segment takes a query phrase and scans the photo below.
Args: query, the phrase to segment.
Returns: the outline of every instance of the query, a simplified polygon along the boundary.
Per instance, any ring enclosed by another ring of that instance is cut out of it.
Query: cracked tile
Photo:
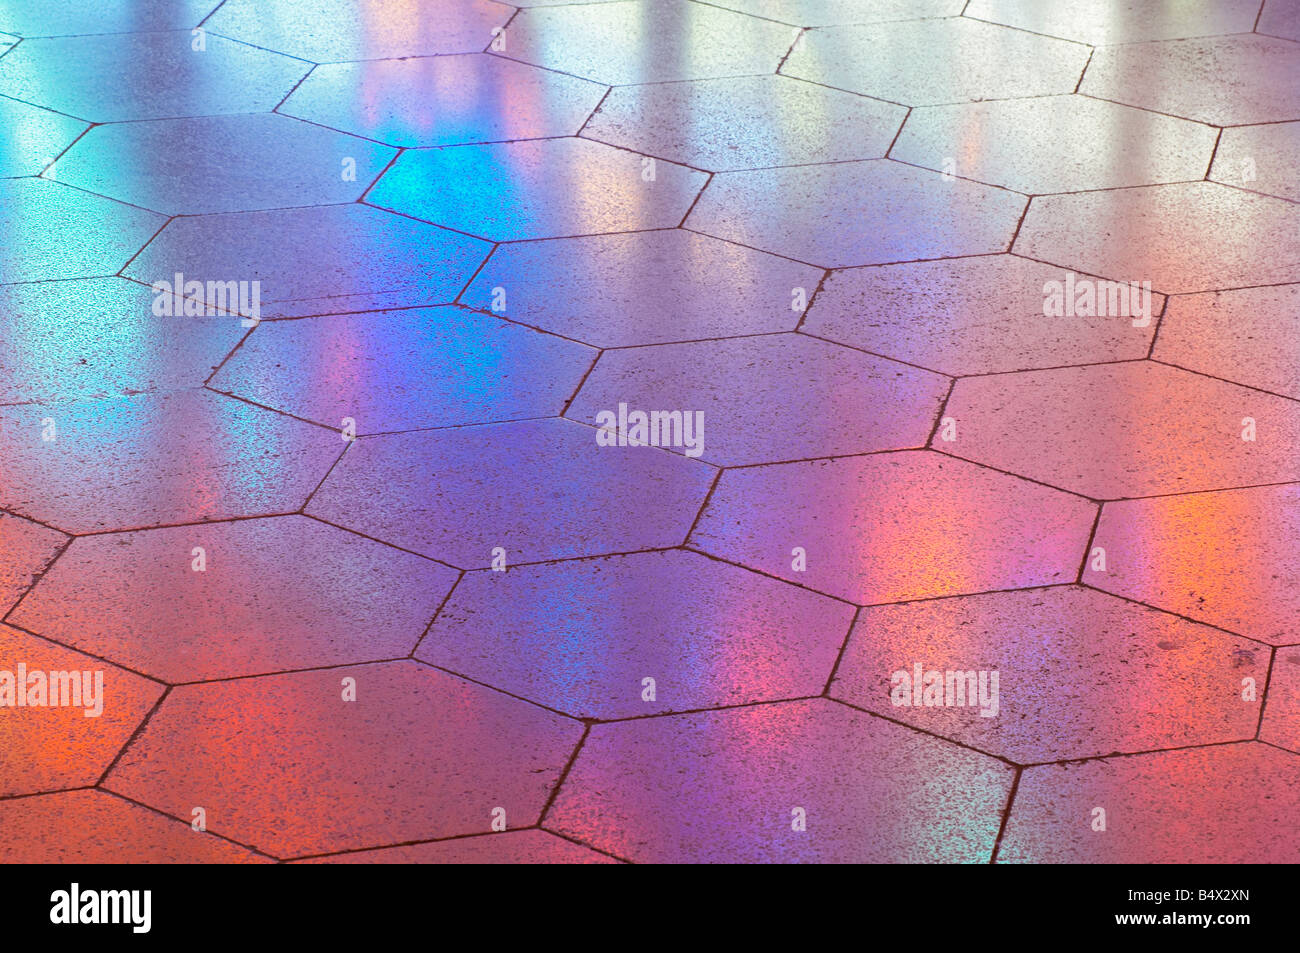
[[[1164,317],[1153,357],[1178,366],[1300,400],[1300,358],[1291,347],[1300,327],[1300,284],[1294,284],[1172,297]]]
[[[0,819],[7,836],[0,840],[0,862],[11,864],[122,864],[265,863],[267,859],[225,840],[193,831],[188,822],[168,817],[100,790],[82,790],[0,801]]]
[[[374,208],[353,204],[174,218],[125,270],[127,276],[151,285],[157,280],[173,283],[176,272],[192,280],[259,282],[260,317],[265,319],[448,303],[453,300],[492,248],[486,242]],[[216,288],[210,296],[205,287],[203,299],[217,306]]]
[[[208,680],[319,666],[357,663],[409,654],[458,576],[450,568],[297,515],[77,538],[9,619],[13,624],[169,682]]]
[[[1300,119],[1300,70],[1296,69],[1297,50],[1292,42],[1247,33],[1239,36],[1176,40],[1101,48],[1094,53],[1079,91],[1084,94],[1217,125],[1234,125]]]
[[[694,414],[691,436],[697,445],[670,448],[724,467],[923,446],[949,387],[944,377],[800,335],[773,335],[718,341],[661,345],[604,352],[565,415],[597,427],[601,412],[617,413],[619,405]],[[860,414],[858,408],[878,408],[876,413]]]
[[[0,140],[0,177],[9,177],[37,175],[87,128],[87,123],[22,102],[0,96],[0,129],[4,129],[4,136]],[[0,58],[0,67],[6,61]]]
[[[415,653],[422,660],[578,717],[610,719],[821,694],[853,617],[853,608],[828,598],[691,552],[672,550],[471,573],[462,581]]]
[[[509,6],[487,0],[420,0],[418,4],[393,3],[388,0],[227,0],[206,24],[206,29],[265,48],[320,63],[483,51],[494,38],[494,30],[503,27],[513,12]]]
[[[596,350],[489,316],[451,307],[322,317],[274,323],[258,328],[213,378],[210,387],[323,425],[342,429],[345,417],[353,420],[357,435],[558,415],[595,359]],[[322,367],[331,369],[326,377],[319,374]]]
[[[28,40],[0,61],[0,93],[97,123],[236,113],[270,112],[308,71],[306,63],[213,35],[203,37],[200,50],[193,47],[200,40],[186,31],[75,36]]]
[[[1291,122],[1229,128],[1223,131],[1209,177],[1215,181],[1300,202],[1300,185],[1297,181],[1297,171],[1300,167],[1300,122]]]
[[[1259,716],[1258,700],[1242,700],[1241,679],[1251,677],[1263,688],[1270,658],[1266,647],[1088,589],[1070,586],[1049,589],[994,593],[867,608],[861,612],[831,688],[831,696],[953,741],[1023,764],[1254,738]],[[935,704],[922,705],[924,685],[913,680],[917,664],[924,673],[957,671],[950,700],[943,680]],[[961,679],[964,672],[977,673],[974,684]]]
[[[493,55],[476,53],[425,58],[332,64],[317,67],[278,110],[283,113],[393,145],[407,147],[434,146],[576,135],[606,92],[605,87],[581,79],[541,69]]]
[[[7,755],[0,765],[0,797],[43,792],[95,784],[161,696],[164,687],[99,660],[54,644],[5,625],[0,625],[0,671],[8,676],[0,680],[0,697],[6,696],[0,721],[0,745]],[[38,689],[41,694],[38,707],[30,705]],[[25,677],[20,687],[16,682],[20,668]],[[18,704],[15,694],[21,694],[24,707],[10,707]]]
[[[870,604],[1073,581],[1097,511],[1085,500],[925,450],[724,471],[688,543],[712,554],[856,603]]]
[[[353,852],[296,862],[318,864],[599,864],[619,863],[614,858],[542,830],[531,829],[518,831],[508,831],[420,844]]]
[[[1300,439],[1300,404],[1149,361],[960,379],[943,411],[956,420],[957,439],[946,443],[937,434],[931,445],[970,460],[1097,499],[1114,499],[1226,488],[1300,479],[1300,464],[1293,451]]]
[[[812,30],[798,44],[780,69],[783,74],[909,106],[1072,93],[1088,59],[1088,47],[965,18],[956,17],[840,27]]]
[[[1175,864],[1293,863],[1300,859],[1300,841],[1280,836],[1300,806],[1300,758],[1255,742],[1160,753],[1078,764],[1029,768],[1022,776],[997,859],[1003,863]],[[1093,830],[1098,807],[1105,811],[1105,831]]]
[[[998,255],[832,271],[810,308],[802,331],[951,375],[979,374],[1146,357],[1156,324],[1134,327],[1132,317],[1047,317],[1043,314],[1047,283],[1067,281],[1064,270],[1012,256]],[[1163,306],[1163,296],[1152,294],[1152,312],[1158,314]]]
[[[714,471],[704,464],[651,447],[598,447],[595,429],[565,420],[550,419],[361,438],[340,461],[306,509],[310,514],[466,569],[491,566],[494,548],[504,548],[508,563],[595,555],[680,545],[708,490]]]
[[[0,408],[0,456],[6,463],[0,478],[0,506],[76,533],[270,514],[299,508],[344,447],[338,434],[205,391],[177,392],[51,405],[31,405]]]
[[[404,152],[366,197],[369,203],[495,241],[569,236],[678,226],[706,181],[706,174],[662,160],[655,160],[589,140],[568,138],[453,147]]]
[[[37,574],[46,569],[67,538],[57,531],[11,514],[0,512],[0,618],[8,612],[33,582]]]
[[[1300,541],[1300,486],[1293,485],[1232,490],[1110,503],[1104,505],[1093,544],[1104,551],[1104,567],[1094,557],[1084,569],[1084,583],[1276,646],[1300,641],[1300,596],[1286,567]]]
[[[708,170],[721,171],[884,157],[907,112],[903,107],[775,75],[618,87],[613,89],[582,132],[585,137]]]
[[[1011,768],[997,761],[830,702],[822,699],[594,726],[546,822],[555,829],[632,860],[651,863],[892,862],[983,863],[990,856],[1010,786]],[[804,812],[806,830],[795,830],[796,808]],[[724,804],[722,811],[701,807]]]
[[[4,283],[83,277],[108,276],[117,272],[167,220],[162,216],[43,179],[23,178],[0,181],[0,236],[0,276]]]
[[[1014,245],[1015,253],[1121,281],[1150,281],[1155,291],[1168,294],[1207,291],[1256,284],[1273,284],[1300,278],[1300,209],[1294,204],[1213,183],[1203,182],[1033,198]],[[1259,248],[1271,249],[1270,255],[1257,254]]]
[[[1160,4],[1134,0],[1077,0],[1064,4],[1043,3],[1038,0],[973,0],[965,7],[964,16],[1003,24],[1034,32],[1095,45],[1127,44],[1145,41],[1251,32],[1260,8],[1256,0],[1224,0],[1211,4],[1187,3]]]
[[[356,201],[396,153],[394,149],[276,114],[249,114],[98,125],[79,140],[58,163],[59,178],[71,185],[170,215],[241,211]]]
[[[153,313],[154,291],[117,277],[109,277],[0,286],[0,365],[7,372],[0,380],[0,404],[40,401],[48,402],[119,396],[200,386],[247,332],[231,316],[156,317]]]
[[[630,0],[626,3],[526,8],[512,20],[506,32],[504,56],[607,84],[620,85],[773,73],[796,36],[791,28],[711,6],[676,0]]]
[[[687,218],[686,226],[718,237],[829,268],[1006,251],[1027,201],[1020,195],[884,160],[716,174]]]
[[[1080,191],[1203,179],[1219,132],[1212,127],[1081,96],[1052,96],[1037,98],[918,108],[912,112],[890,154],[893,159],[1030,194]],[[1130,149],[1126,143],[1143,142],[1143,149]]]
[[[692,232],[670,230],[507,244],[497,248],[461,299],[465,304],[483,310],[491,309],[496,289],[501,289],[505,317],[603,348],[794,330],[803,309],[795,310],[799,289],[805,301],[812,297],[821,276],[817,269]]]
[[[183,686],[173,692],[109,775],[106,788],[178,816],[188,816],[196,805],[206,809],[207,829],[283,858],[416,840],[490,831],[495,808],[504,808],[507,827],[535,824],[583,730],[579,723],[409,661]],[[342,701],[344,678],[355,679],[355,701]]]

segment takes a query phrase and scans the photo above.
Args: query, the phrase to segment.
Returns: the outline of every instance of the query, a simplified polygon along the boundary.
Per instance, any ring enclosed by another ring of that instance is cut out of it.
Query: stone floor
[[[1156,862],[1300,859],[1300,0],[514,0],[0,0],[0,860],[182,862]],[[101,711],[31,680],[59,670],[102,675]]]

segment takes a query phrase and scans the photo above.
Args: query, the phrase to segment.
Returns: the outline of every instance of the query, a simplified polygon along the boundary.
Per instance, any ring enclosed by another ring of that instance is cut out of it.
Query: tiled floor
[[[0,0],[0,861],[266,862],[1160,862],[1300,860],[1300,188],[1300,5],[1293,0],[516,0]]]

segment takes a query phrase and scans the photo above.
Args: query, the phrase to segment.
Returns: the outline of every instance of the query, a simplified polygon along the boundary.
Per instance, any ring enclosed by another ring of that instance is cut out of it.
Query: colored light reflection
[[[629,721],[594,727],[547,822],[620,854],[669,860],[988,860],[1011,785],[1006,764],[827,700],[782,703],[781,697],[819,692],[843,632],[845,605],[812,617],[807,655],[792,659],[789,617],[766,615],[742,592],[705,593],[684,618],[673,575],[627,573],[615,557],[600,584],[577,570],[563,586],[485,612],[478,624],[548,635],[538,652],[478,653],[485,683],[509,675],[561,710]],[[232,345],[230,323],[151,315],[147,290],[106,302],[83,278],[116,273],[164,220],[56,182],[16,179],[3,184],[0,283],[76,279],[42,292],[5,291],[0,323],[0,505],[82,534],[237,518],[300,508],[343,449],[337,435],[197,388]],[[176,691],[112,782],[178,818],[219,790],[216,826],[283,855],[478,832],[489,795],[508,788],[509,817],[535,823],[577,745],[578,722],[408,662],[357,669],[368,706],[360,719],[340,704],[335,672],[234,680]],[[324,27],[330,47],[309,53],[368,61],[336,71],[323,99],[374,139],[431,147],[402,156],[370,198],[495,241],[675,228],[706,179],[662,162],[652,186],[637,155],[567,138],[544,147],[515,139],[562,137],[584,94],[576,84],[518,83],[464,51],[413,61],[377,59],[398,51],[442,52],[448,6],[391,0],[364,3]],[[1096,511],[1089,502],[928,450],[725,473],[691,543],[770,576],[868,605],[1072,582]],[[1090,734],[1117,751],[1232,738],[1246,709],[1215,709],[1267,655],[1185,624],[1155,645],[1165,656],[1133,654],[1116,617],[1084,601],[995,620],[991,631],[922,619],[901,632],[867,623],[876,701],[891,667],[913,660],[1001,670],[1007,722],[985,732],[944,715],[914,725],[1020,760],[1096,755]],[[306,316],[295,365],[262,370],[268,405],[290,393],[312,408],[365,409],[362,431],[401,429],[414,406],[432,404],[458,426],[502,418],[501,403],[518,416],[554,416],[564,404],[536,381],[581,383],[580,347],[523,353],[467,319],[456,333],[377,342],[368,309],[345,322]],[[1259,607],[1295,604],[1287,567],[1299,546],[1272,517],[1300,506],[1290,491],[1209,493],[1107,507],[1099,530],[1114,578],[1085,580],[1209,624],[1289,646],[1295,623]],[[531,544],[550,517],[564,557],[607,551],[615,529],[640,542],[667,498],[699,504],[712,473],[624,482],[588,514],[579,505],[609,475],[604,460],[572,465],[585,431],[550,452],[522,471],[512,448],[429,439],[382,474],[403,502],[441,500],[453,478],[462,489],[430,554],[479,568],[492,557],[481,523],[486,511]],[[1137,806],[1159,821],[1107,858],[1149,859],[1153,841],[1199,845],[1223,829],[1251,845],[1279,839],[1250,815],[1260,787],[1288,773],[1279,750],[1251,756],[1225,744],[1212,750],[1063,769],[1030,769],[1008,837],[1008,859],[1058,860],[1072,841],[1059,816],[1100,799]],[[290,295],[269,276],[264,301],[362,305],[430,280],[427,305],[448,303],[490,247],[471,242],[454,263],[422,257],[428,237],[325,220],[279,269]],[[109,721],[0,713],[0,795],[93,784],[160,693],[157,685],[115,670]],[[566,246],[566,262],[501,279],[548,286],[562,299],[567,275],[601,271],[609,280],[585,305],[622,344],[659,319],[650,291],[681,279],[685,265],[633,243]],[[910,220],[919,207],[941,224],[975,206],[916,189],[912,205],[890,194],[901,180],[890,173],[850,221],[799,221],[800,204],[777,186],[751,191],[741,217],[785,204],[790,227],[885,258],[943,257]],[[648,3],[590,17],[636,15],[619,39],[626,79],[706,70],[731,39],[707,32],[704,6],[669,19]],[[202,167],[227,195],[277,175],[275,163],[232,171],[180,149],[98,157],[95,175],[133,184],[126,197],[172,209],[178,170]],[[1215,263],[1194,235],[1169,244],[1119,201],[1098,230],[1154,273],[1206,272]],[[5,829],[45,832],[54,817],[100,818],[151,860],[187,855],[131,819],[83,804]],[[21,111],[0,163],[26,162],[66,145],[67,121]],[[1171,419],[1170,389],[1102,392],[1088,410],[1097,418]],[[257,601],[277,597],[234,553],[214,553],[236,564],[221,576],[230,624],[247,627]],[[689,295],[714,292],[720,310],[769,276],[773,261],[751,256],[696,281]],[[1153,147],[1123,118],[1095,132],[1105,171],[1141,165]],[[1150,447],[1133,430],[1080,440],[1086,456],[1142,468]],[[11,543],[0,550],[0,568],[15,599],[54,550]],[[1124,692],[1087,683],[1091,650],[1103,644],[1141,670]],[[313,37],[301,4],[266,3],[252,20],[271,35]],[[0,626],[0,670],[51,651],[54,665],[74,663],[32,636]],[[199,101],[230,87],[230,76],[197,69],[176,77],[175,99]],[[106,30],[158,29],[157,4],[113,4]],[[991,150],[988,131],[973,123],[960,131],[958,173]],[[144,70],[113,86],[113,96],[148,101],[158,88]],[[312,156],[335,184],[340,148],[361,140],[333,137]],[[816,411],[831,416],[891,412],[834,396]],[[714,336],[719,328],[703,313],[673,330],[679,339]],[[835,135],[819,114],[771,133]],[[1227,818],[1195,794],[1214,783],[1231,790]],[[12,27],[36,8],[0,0],[0,29]],[[342,589],[372,582],[359,559],[338,571]],[[871,56],[901,74],[913,54],[887,46]],[[673,717],[635,718],[639,715],[732,703],[743,708]],[[367,262],[419,261],[399,282]],[[638,710],[645,676],[659,682],[657,708]],[[572,40],[553,32],[535,42],[543,59]],[[356,207],[348,192],[290,196]],[[793,576],[791,547],[809,551],[808,575]],[[696,139],[710,134],[688,111],[677,118]],[[790,827],[793,808],[810,817],[806,838]],[[271,157],[281,144],[270,133],[251,140]],[[335,512],[359,506],[364,493],[334,499]],[[764,385],[778,393],[790,382],[780,367]],[[190,572],[183,545],[168,573]],[[85,29],[65,4],[59,24]],[[1283,234],[1260,201],[1260,224]],[[290,333],[260,326],[254,341]],[[41,439],[47,415],[62,436]],[[429,313],[429,329],[458,320]],[[1046,697],[1064,682],[1064,704]]]

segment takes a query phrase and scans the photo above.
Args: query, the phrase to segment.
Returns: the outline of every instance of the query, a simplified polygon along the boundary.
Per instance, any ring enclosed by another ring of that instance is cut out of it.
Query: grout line
[[[998,855],[1002,845],[1022,776],[1025,769],[1021,766],[1017,766],[1012,781],[1006,805],[1003,811],[999,827],[988,863],[992,865],[996,864]]]

